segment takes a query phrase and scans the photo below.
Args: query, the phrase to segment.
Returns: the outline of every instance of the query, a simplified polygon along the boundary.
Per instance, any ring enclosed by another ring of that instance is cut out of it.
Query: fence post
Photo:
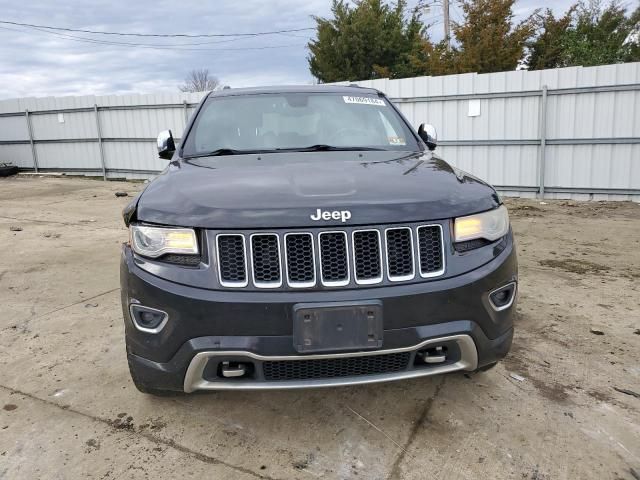
[[[31,146],[33,163],[35,172],[37,173],[39,172],[39,168],[36,149],[35,147],[33,133],[31,119],[27,108],[25,111],[25,117],[27,125],[29,137],[30,145]]]
[[[188,121],[189,117],[188,116],[188,105],[186,100],[183,100],[183,107],[185,126],[184,131],[186,128]]]
[[[542,90],[541,110],[540,117],[540,151],[538,175],[539,197],[543,200],[545,192],[545,181],[546,159],[546,141],[547,111],[548,89],[547,85],[543,85]]]
[[[96,123],[98,146],[99,144],[99,149],[101,164],[103,176],[103,180],[106,181],[107,179],[103,145],[102,140],[101,124],[100,121],[98,108],[97,104],[94,104],[94,110]]]

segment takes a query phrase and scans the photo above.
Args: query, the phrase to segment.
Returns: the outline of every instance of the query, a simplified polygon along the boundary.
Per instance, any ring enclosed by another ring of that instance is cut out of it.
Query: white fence
[[[30,98],[0,101],[0,162],[11,162],[21,168],[42,171],[56,171],[110,177],[147,178],[159,172],[167,165],[167,161],[157,158],[156,137],[161,130],[171,129],[176,139],[181,137],[188,118],[204,94],[192,94],[168,94]]]
[[[640,200],[640,62],[586,68],[578,67],[530,72],[522,71],[487,74],[468,74],[395,80],[383,79],[356,83],[384,91],[399,107],[414,126],[424,122],[434,124],[439,134],[438,154],[449,162],[488,181],[506,194],[586,199]],[[180,138],[190,111],[201,98],[201,94],[171,94],[94,97],[43,98],[0,101],[0,161],[11,161],[22,168],[34,168],[111,176],[146,177],[164,168],[166,162],[157,158],[154,142],[157,131],[169,128]]]

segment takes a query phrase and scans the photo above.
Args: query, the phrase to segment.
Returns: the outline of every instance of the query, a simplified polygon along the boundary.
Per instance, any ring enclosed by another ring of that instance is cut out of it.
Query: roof
[[[209,96],[213,96],[217,97],[224,96],[282,93],[325,93],[348,94],[377,94],[380,92],[376,89],[352,85],[326,85],[305,85],[271,86],[240,88],[228,88],[211,92]]]

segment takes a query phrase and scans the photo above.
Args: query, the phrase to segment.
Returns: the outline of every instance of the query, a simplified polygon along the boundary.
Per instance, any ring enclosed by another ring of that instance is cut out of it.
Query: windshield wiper
[[[370,147],[344,146],[335,146],[324,144],[316,144],[311,146],[303,147],[281,148],[275,149],[278,151],[303,152],[326,151],[380,151],[384,149],[379,148]]]
[[[385,149],[371,147],[333,146],[325,144],[317,144],[306,147],[299,147],[251,150],[242,150],[227,148],[222,148],[207,152],[192,155],[184,156],[183,159],[191,159],[204,157],[234,155],[284,152],[304,152],[327,151],[381,151]]]
[[[191,155],[185,156],[182,158],[188,159],[204,157],[213,156],[238,155],[256,153],[262,152],[258,150],[240,150],[228,148],[221,148],[212,151]]]

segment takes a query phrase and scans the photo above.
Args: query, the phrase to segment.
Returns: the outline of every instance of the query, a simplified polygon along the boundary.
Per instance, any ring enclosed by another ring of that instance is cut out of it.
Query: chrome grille
[[[372,284],[382,281],[382,252],[381,247],[380,234],[378,230],[372,229],[370,230],[359,230],[353,232],[353,249],[354,277],[357,283],[362,284]]]
[[[311,231],[236,232],[215,234],[215,256],[221,287],[239,288],[246,287],[257,289],[272,288],[298,289],[318,287],[323,288],[345,287],[354,288],[360,286],[414,281],[444,275],[445,269],[444,231],[441,224],[416,224],[407,226],[355,228],[347,227],[341,230],[329,230],[315,229]]]
[[[347,236],[345,232],[339,231],[332,231],[319,233],[321,278],[324,285],[331,286],[338,286],[347,285],[349,281],[348,255],[347,248]]]
[[[417,232],[418,236],[420,273],[422,277],[429,277],[439,275],[443,272],[444,267],[442,229],[441,225],[430,225],[418,227]]]
[[[274,288],[278,287],[282,284],[280,256],[279,238],[277,234],[253,234],[251,237],[251,253],[253,281],[255,285],[265,288]]]
[[[247,262],[245,253],[246,249],[244,236],[239,234],[221,234],[217,236],[217,256],[220,281],[223,286],[236,287],[240,287],[247,286],[248,282],[247,277]]]
[[[391,281],[403,281],[412,279],[415,275],[414,268],[413,243],[412,232],[409,227],[402,227],[400,228],[390,228],[385,231],[386,238],[387,258],[387,266],[388,276]]]
[[[285,236],[285,261],[287,273],[287,281],[290,286],[299,288],[314,286],[316,282],[315,263],[315,258],[313,237],[311,233],[287,233]]]

